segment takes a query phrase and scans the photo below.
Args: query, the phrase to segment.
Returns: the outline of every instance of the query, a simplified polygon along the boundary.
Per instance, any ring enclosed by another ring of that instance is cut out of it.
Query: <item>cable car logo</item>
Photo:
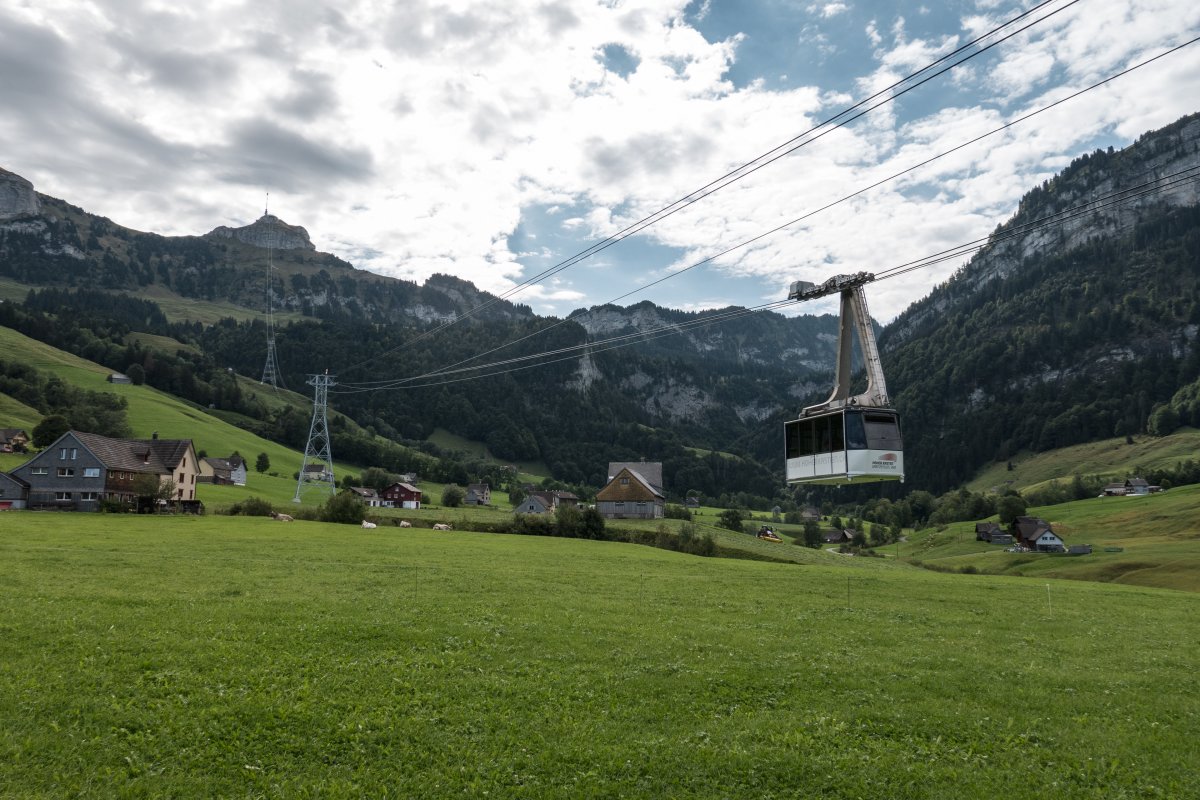
[[[885,461],[892,462],[896,461],[896,454],[890,452],[881,456],[879,460]]]

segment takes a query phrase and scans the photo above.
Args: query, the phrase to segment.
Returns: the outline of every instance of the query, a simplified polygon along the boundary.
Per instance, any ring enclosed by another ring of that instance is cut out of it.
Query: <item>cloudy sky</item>
[[[315,244],[361,268],[418,281],[440,271],[500,294],[805,131],[1036,4],[1011,0],[929,0],[923,3],[779,0],[346,0],[335,5],[314,0],[216,0],[193,4],[128,0],[0,0],[0,165],[33,181],[37,189],[139,230],[175,235],[249,223],[261,214],[268,191],[272,214],[307,228]],[[1053,0],[1038,16],[1058,10],[1044,22],[634,236],[513,296],[541,313],[558,314],[609,301],[761,234],[1200,34],[1200,3],[1190,0]],[[792,279],[820,280],[837,272],[884,269],[985,235],[1012,213],[1021,195],[1086,151],[1131,143],[1139,134],[1200,109],[1199,43],[936,163],[625,299],[689,309],[759,304],[784,298]],[[869,291],[872,314],[886,322],[957,267],[952,264],[875,284]]]

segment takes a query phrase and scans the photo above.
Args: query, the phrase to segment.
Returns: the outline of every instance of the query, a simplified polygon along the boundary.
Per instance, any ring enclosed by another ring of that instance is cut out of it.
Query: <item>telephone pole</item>
[[[310,485],[317,485],[326,489],[331,497],[337,492],[330,446],[330,438],[328,424],[328,389],[337,383],[327,370],[324,374],[311,375],[306,384],[314,386],[314,404],[312,421],[293,502],[300,503],[303,491]],[[320,467],[313,470],[309,467]]]

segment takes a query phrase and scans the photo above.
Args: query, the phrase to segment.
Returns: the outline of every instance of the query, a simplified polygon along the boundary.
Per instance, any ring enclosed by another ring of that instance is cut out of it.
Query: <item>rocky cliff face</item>
[[[1024,265],[1046,254],[1070,252],[1094,242],[1127,237],[1146,216],[1163,208],[1195,206],[1200,202],[1200,180],[1179,180],[1180,174],[1200,167],[1200,114],[1192,114],[1161,129],[1143,134],[1135,143],[1119,151],[1098,151],[1078,158],[1059,175],[1031,191],[1021,200],[1017,213],[993,234],[993,242],[978,253],[948,284],[912,306],[889,326],[887,339],[893,346],[907,341],[922,324],[942,314],[986,284],[1018,275]],[[1132,193],[1153,187],[1169,187],[1126,202],[1098,204],[1092,211],[1074,216],[1058,224],[1011,237],[1007,234],[1062,211],[1086,207],[1088,203],[1125,191]]]
[[[241,228],[231,228],[227,226],[219,226],[205,235],[211,237],[232,238],[253,246],[278,250],[316,250],[305,227],[287,224],[274,215],[265,214],[254,222]]]
[[[36,193],[31,182],[0,167],[0,221],[39,214],[40,207]]]

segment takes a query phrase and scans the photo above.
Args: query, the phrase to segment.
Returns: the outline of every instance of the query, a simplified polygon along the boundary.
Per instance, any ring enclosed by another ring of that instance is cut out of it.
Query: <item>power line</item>
[[[476,306],[464,313],[388,351],[376,354],[345,369],[352,370],[386,355],[395,350],[434,335],[546,278],[556,274],[629,237],[813,142],[957,67],[1076,4],[1081,0],[1072,0],[1040,17],[973,52],[967,52],[985,40],[1058,0],[1045,0],[1037,5],[994,28],[955,50],[809,129],[668,205],[519,284],[511,289]],[[962,58],[930,74],[924,75],[942,64],[965,53]],[[870,103],[882,97],[880,101],[864,109]],[[899,87],[911,82],[909,86],[894,92]],[[822,128],[823,132],[807,138]]]
[[[769,230],[731,246],[607,302],[615,303],[752,244],[892,181],[909,174],[936,161],[1090,92],[1199,41],[1199,36],[1136,64],[1045,106],[1014,119],[996,128],[931,157]],[[570,321],[570,316],[551,325],[514,340],[449,365],[443,368],[407,378],[346,384],[349,388],[365,390],[369,387],[390,388],[398,384],[450,373],[456,367],[542,334]]]
[[[784,300],[709,316],[686,323],[667,325],[657,328],[602,340],[470,367],[427,373],[417,379],[437,378],[516,364],[556,356],[560,357],[487,373],[418,384],[409,383],[414,379],[403,379],[384,386],[355,386],[335,394],[349,394],[380,390],[426,388],[505,374],[575,359],[580,351],[597,353],[630,346],[695,328],[704,327],[759,312],[798,304],[792,301]],[[975,240],[881,271],[874,280],[884,280],[971,254],[985,247],[1061,224],[1117,205],[1168,191],[1200,177],[1200,166],[1192,167],[1105,195],[987,237]]]

